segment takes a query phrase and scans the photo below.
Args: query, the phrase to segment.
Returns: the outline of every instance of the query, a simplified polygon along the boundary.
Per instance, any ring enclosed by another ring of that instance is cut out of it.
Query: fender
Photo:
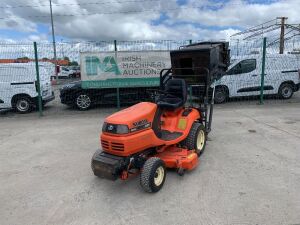
[[[162,126],[162,129],[165,129],[178,132],[182,132],[183,134],[178,138],[174,140],[169,141],[165,141],[165,144],[168,145],[172,145],[184,140],[188,135],[193,123],[196,121],[201,119],[201,116],[198,110],[197,110],[193,108],[191,109],[187,109],[191,111],[185,117],[183,114],[185,110],[183,109],[182,108],[181,112],[177,118],[176,125],[174,130],[171,129],[171,127]]]

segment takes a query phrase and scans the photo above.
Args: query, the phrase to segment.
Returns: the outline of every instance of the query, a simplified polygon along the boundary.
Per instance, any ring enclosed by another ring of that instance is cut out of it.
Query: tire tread
[[[195,122],[197,123],[193,123],[193,124],[188,135],[186,139],[182,141],[182,145],[183,145],[189,149],[190,150],[191,150],[195,148],[194,141],[196,135],[198,130],[201,125],[201,123]]]
[[[145,191],[150,193],[153,192],[151,185],[151,179],[150,181],[151,176],[154,165],[162,161],[160,158],[156,157],[150,157],[145,163],[143,167],[143,169],[140,176],[140,183],[142,187]]]
[[[198,122],[194,122],[192,126],[188,135],[185,140],[182,141],[181,144],[182,145],[188,149],[191,150],[196,149],[196,141],[198,134],[198,132],[202,129],[205,133],[205,128],[203,124]],[[204,152],[206,143],[204,145],[204,146],[200,153],[197,153],[198,157]],[[205,142],[206,142],[207,138],[206,140],[206,133],[205,135]]]
[[[278,94],[281,99],[289,99],[293,96],[294,92],[294,85],[290,83],[282,83],[279,88]],[[282,90],[285,86],[289,86],[292,90],[292,92],[291,96],[287,98],[282,95]]]

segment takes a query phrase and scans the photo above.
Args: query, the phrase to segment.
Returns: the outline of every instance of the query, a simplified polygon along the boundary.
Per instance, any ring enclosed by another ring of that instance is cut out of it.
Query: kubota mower
[[[194,169],[198,164],[198,158],[203,152],[206,145],[207,135],[211,129],[213,106],[213,89],[214,81],[220,78],[225,72],[229,64],[229,57],[228,42],[206,42],[185,46],[175,51],[170,51],[172,68],[162,70],[160,74],[160,90],[155,90],[155,102],[142,102],[113,114],[105,119],[100,138],[102,149],[97,151],[92,158],[92,170],[96,176],[113,180],[119,178],[125,180],[131,175],[140,173],[140,183],[143,189],[148,192],[156,192],[160,190],[164,183],[166,176],[166,168],[175,168],[180,176],[186,171]]]

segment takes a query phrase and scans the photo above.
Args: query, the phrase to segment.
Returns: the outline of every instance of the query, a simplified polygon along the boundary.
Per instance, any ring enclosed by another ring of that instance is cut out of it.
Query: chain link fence
[[[33,43],[1,43],[0,46],[0,109],[14,109],[21,113],[30,112],[33,108],[34,105],[37,105],[37,87],[36,70],[34,58],[34,48]],[[40,74],[44,79],[44,72]]]
[[[299,85],[300,53],[300,39],[285,41],[284,45],[285,49],[284,54],[279,54],[279,43],[270,43],[266,38],[265,55],[263,53],[263,39],[259,39],[261,40],[249,41],[232,40],[230,43],[231,49],[231,65],[226,75],[219,82],[219,89],[216,93],[217,101],[222,102],[226,100],[237,102],[246,102],[247,103],[259,100],[260,103],[267,102],[268,104],[286,101],[287,102],[300,102],[299,95],[297,92],[299,89]],[[263,66],[265,71],[263,75],[262,71]]]
[[[263,39],[254,41],[230,40],[230,46],[231,64],[226,74],[216,84],[215,103],[238,103],[242,104],[257,103],[266,103],[271,104],[279,102],[300,102],[300,96],[297,92],[299,88],[300,50],[300,39],[286,40],[284,54],[279,54],[279,43],[270,43],[266,41],[265,51],[266,49],[265,62],[263,62]],[[80,52],[112,52],[116,50],[121,52],[130,51],[155,51],[160,50],[169,51],[194,42],[190,40],[175,41],[171,40],[127,41],[111,41],[87,42],[56,42],[56,61],[54,57],[53,44],[48,42],[44,43],[37,43],[38,69],[39,70],[42,105],[51,105],[55,112],[66,109],[61,105],[60,89],[67,84],[81,80],[80,59]],[[14,109],[21,113],[28,112],[37,109],[38,95],[38,86],[33,43],[7,43],[0,43],[0,110]],[[99,98],[98,104],[106,99],[108,103],[116,105],[119,97],[121,103],[144,100],[145,96],[133,88],[106,89],[104,90],[88,90],[91,95],[96,95],[89,100],[95,102],[95,98]],[[72,102],[76,105],[76,99],[69,97]],[[264,76],[262,72],[263,65],[265,70]],[[57,76],[59,81],[54,82]]]

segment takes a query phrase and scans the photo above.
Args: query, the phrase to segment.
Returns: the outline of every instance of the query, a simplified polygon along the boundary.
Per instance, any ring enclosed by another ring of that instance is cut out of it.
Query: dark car
[[[116,88],[106,88],[84,89],[81,86],[81,81],[76,82],[70,83],[63,86],[60,90],[60,95],[61,103],[70,106],[74,106],[81,110],[86,110],[95,105],[103,104],[108,105],[112,105],[110,104],[117,105],[117,92]],[[151,101],[151,94],[149,94],[149,89],[153,89],[153,87],[138,87],[134,88],[120,88],[120,101],[121,105],[129,105],[134,104],[138,102],[145,101]]]

